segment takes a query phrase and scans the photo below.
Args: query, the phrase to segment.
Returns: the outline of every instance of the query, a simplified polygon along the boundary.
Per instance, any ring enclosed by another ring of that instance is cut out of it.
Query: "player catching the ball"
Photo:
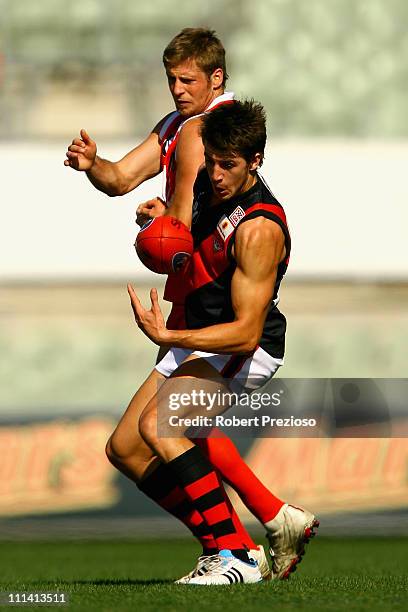
[[[138,207],[139,216],[144,219],[168,212],[190,226],[192,213],[193,185],[204,156],[200,132],[203,112],[208,113],[221,105],[230,105],[234,94],[223,92],[227,76],[223,46],[213,32],[199,28],[188,28],[175,37],[165,49],[163,58],[170,90],[177,110],[163,118],[142,143],[116,163],[103,159],[96,154],[96,144],[85,131],[69,145],[65,165],[85,173],[95,187],[111,196],[124,195],[161,171],[164,175],[164,198],[152,200]],[[107,453],[110,460],[117,468],[138,484],[139,488],[162,507],[184,522],[201,543],[206,560],[218,548],[209,528],[171,479],[163,464],[152,463],[152,454],[135,429],[141,411],[157,391],[157,385],[164,379],[155,369],[135,395],[107,445]],[[224,435],[200,441],[202,449],[217,471],[237,492],[247,507],[265,526],[273,554],[273,577],[284,578],[300,558],[308,532],[310,520],[309,514],[293,509],[267,490],[243,461],[231,440]],[[184,301],[187,289],[178,276],[173,274],[168,280],[165,297],[174,304],[167,324],[170,329],[184,328]],[[247,549],[252,549],[263,567],[263,573],[266,577],[269,571],[261,546],[258,550],[229,505],[236,531]]]
[[[259,569],[239,541],[213,466],[198,446],[186,437],[159,437],[157,424],[168,418],[168,399],[190,388],[193,381],[197,381],[202,388],[214,390],[214,385],[232,388],[232,382],[238,378],[242,387],[252,390],[268,381],[277,370],[283,359],[286,320],[277,307],[279,286],[287,268],[291,244],[284,211],[256,171],[262,163],[266,138],[264,109],[258,104],[237,102],[219,107],[204,117],[202,124],[202,137],[205,149],[205,168],[196,179],[192,230],[195,247],[189,274],[192,290],[186,299],[185,310],[187,330],[171,330],[165,325],[155,288],[151,292],[152,309],[145,310],[130,285],[129,292],[137,325],[156,345],[169,347],[169,352],[155,368],[165,379],[160,389],[147,404],[139,419],[139,430],[144,440],[165,466],[196,511],[200,512],[213,535],[219,550],[202,573],[191,577],[187,584],[202,585],[231,584],[235,582],[257,582],[261,580]],[[309,517],[308,536],[317,524],[313,515],[295,509],[288,515],[286,528],[290,530],[290,519],[296,522],[304,513]],[[221,405],[212,409],[212,416],[226,409]]]

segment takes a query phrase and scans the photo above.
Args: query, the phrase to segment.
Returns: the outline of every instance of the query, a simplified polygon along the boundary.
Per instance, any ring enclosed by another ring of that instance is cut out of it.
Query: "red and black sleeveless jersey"
[[[290,254],[291,242],[285,214],[283,208],[270,191],[267,185],[259,175],[256,183],[248,191],[225,202],[214,206],[209,206],[212,190],[207,172],[203,170],[197,179],[194,190],[193,218],[192,231],[194,242],[194,251],[190,267],[190,291],[185,300],[185,312],[187,329],[197,329],[221,323],[232,322],[235,318],[231,298],[231,282],[236,266],[232,253],[236,230],[241,223],[259,216],[271,219],[281,227],[285,238],[286,255],[285,260],[279,263],[273,297],[268,312],[259,345],[273,357],[282,358],[284,354],[286,323],[285,316],[277,309],[279,286],[287,268]]]

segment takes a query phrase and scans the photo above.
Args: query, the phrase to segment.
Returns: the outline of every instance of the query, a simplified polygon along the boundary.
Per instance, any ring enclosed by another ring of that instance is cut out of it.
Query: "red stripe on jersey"
[[[282,207],[277,205],[271,204],[262,203],[258,203],[245,210],[245,217],[246,217],[253,212],[259,210],[263,210],[268,211],[276,215],[285,225],[287,228],[287,222],[285,213]]]
[[[212,106],[210,107],[212,108],[207,109],[203,112],[208,113],[209,113],[213,111],[216,107],[217,108],[222,105],[225,105],[234,103],[236,101],[233,99],[229,100],[225,100],[218,103]]]
[[[245,217],[256,211],[260,210],[269,212],[273,214],[279,218],[282,222],[287,230],[288,236],[285,236],[285,244],[287,247],[287,239],[290,238],[290,234],[285,213],[282,207],[277,205],[271,204],[262,203],[258,203],[245,210]],[[288,266],[290,258],[289,254],[284,261],[285,265]],[[232,236],[228,237],[231,238]]]
[[[175,158],[174,156],[178,140],[179,132],[178,132],[170,144],[163,160],[162,168],[166,168],[166,175],[167,173],[165,190],[166,206],[167,206],[173,195],[175,190],[176,177]]]
[[[208,271],[204,263],[201,258],[201,252],[194,252],[191,259],[191,270],[193,270],[193,279],[194,285],[190,285],[190,289],[194,289],[201,286],[213,281],[214,279],[212,275]],[[188,291],[185,292],[187,295]]]
[[[167,329],[172,330],[179,330],[186,329],[185,316],[185,309],[184,304],[179,304],[173,303],[171,311],[166,322]]]
[[[184,488],[189,497],[193,499],[196,499],[215,489],[219,487],[219,482],[217,476],[215,472],[210,472],[210,473],[188,485]]]
[[[194,289],[207,283],[212,281],[223,273],[230,264],[229,260],[224,256],[225,250],[225,243],[223,244],[218,232],[215,231],[202,241],[194,252],[191,260],[191,266],[190,271],[193,272],[193,285],[190,289]],[[215,239],[221,248],[215,252],[214,247]]]
[[[161,170],[166,170],[165,200],[167,204],[173,194],[175,186],[175,169],[173,166],[175,165],[174,154],[173,156],[176,147],[179,133],[178,130],[184,118],[180,115],[176,115],[167,128],[163,136],[159,142],[161,147],[160,166]],[[167,143],[169,143],[167,150],[165,148]]]
[[[241,370],[249,356],[233,355],[229,360],[221,371],[221,375],[226,378],[232,378]]]

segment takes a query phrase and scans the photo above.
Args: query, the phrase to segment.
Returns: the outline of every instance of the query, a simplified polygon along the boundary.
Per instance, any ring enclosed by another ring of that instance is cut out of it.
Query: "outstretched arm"
[[[159,134],[161,126],[167,117],[164,117],[155,127],[146,139],[117,162],[112,162],[98,156],[96,143],[90,137],[86,130],[81,130],[80,137],[73,140],[67,151],[64,165],[79,171],[85,171],[90,182],[99,190],[110,196],[123,195],[131,191],[146,180],[160,173],[160,155]]]
[[[230,353],[245,354],[254,350],[259,342],[270,302],[273,296],[278,264],[285,256],[284,236],[282,230],[274,221],[261,217],[241,223],[236,233],[235,248],[235,256],[237,267],[232,278],[231,295],[235,318],[233,322],[219,324],[196,330],[167,330],[158,304],[157,291],[151,291],[152,307],[150,311],[145,310],[131,287],[128,288],[137,324],[152,341],[163,346],[186,348],[218,353]]]

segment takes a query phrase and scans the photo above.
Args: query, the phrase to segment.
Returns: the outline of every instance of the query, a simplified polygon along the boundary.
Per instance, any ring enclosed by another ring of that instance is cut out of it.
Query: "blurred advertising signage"
[[[312,508],[317,512],[330,512],[386,509],[408,507],[408,438],[274,438],[265,438],[255,441],[246,457],[247,463],[267,487],[281,498],[295,504]],[[239,504],[237,497],[234,493],[231,497],[234,504],[245,513],[243,506]],[[246,510],[248,520],[250,516]]]
[[[104,447],[114,425],[112,419],[100,416],[74,421],[59,420],[37,424],[0,427],[0,516],[11,516],[27,514],[37,514],[110,507],[118,500],[118,494],[113,482],[115,473],[105,456]]]

